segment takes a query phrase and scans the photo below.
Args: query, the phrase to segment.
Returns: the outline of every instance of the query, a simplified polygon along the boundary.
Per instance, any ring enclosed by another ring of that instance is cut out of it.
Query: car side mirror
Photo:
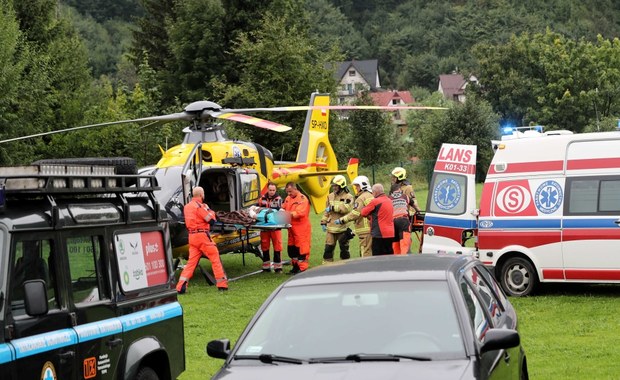
[[[485,352],[516,347],[520,344],[520,336],[516,330],[508,329],[501,329],[495,328],[487,331],[485,335],[485,341],[482,346],[480,350],[481,354]]]
[[[48,313],[48,306],[47,289],[45,281],[40,279],[36,279],[23,282],[25,309],[27,314],[31,316],[40,316]]]
[[[219,339],[217,340],[213,340],[208,343],[206,347],[207,354],[211,357],[221,359],[225,359],[229,356],[230,352],[230,339]]]

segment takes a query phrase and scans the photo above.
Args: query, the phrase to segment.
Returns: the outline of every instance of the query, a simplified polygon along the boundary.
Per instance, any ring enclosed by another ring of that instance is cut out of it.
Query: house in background
[[[378,70],[378,60],[357,60],[335,63],[336,70],[334,75],[339,84],[338,99],[338,104],[351,104],[358,96],[361,91],[368,91],[372,93],[381,89]]]
[[[461,103],[465,102],[465,89],[469,83],[479,83],[476,77],[472,75],[467,79],[464,78],[462,74],[453,73],[451,74],[443,74],[439,76],[439,80],[438,91],[443,94],[444,98],[450,100],[456,101]]]
[[[387,91],[370,93],[374,105],[379,106],[387,106],[410,105],[415,102],[410,92],[408,91],[403,91],[389,90]],[[406,111],[402,110],[396,110],[392,112],[392,123],[398,128],[401,135],[406,137],[407,133]]]

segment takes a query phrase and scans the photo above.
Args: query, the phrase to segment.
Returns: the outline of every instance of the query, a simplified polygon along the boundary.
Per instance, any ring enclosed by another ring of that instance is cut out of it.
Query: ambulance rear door
[[[473,145],[443,144],[439,152],[430,184],[423,230],[423,238],[422,253],[470,253],[475,250],[473,241],[465,247],[467,240],[473,237],[477,226],[477,217],[475,180],[477,147]]]

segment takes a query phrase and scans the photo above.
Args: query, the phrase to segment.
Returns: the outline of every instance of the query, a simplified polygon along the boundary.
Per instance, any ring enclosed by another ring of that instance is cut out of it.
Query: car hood
[[[386,380],[439,379],[464,379],[473,378],[469,360],[438,360],[438,361],[420,362],[407,361],[395,362],[332,363],[324,364],[304,364],[300,365],[288,364],[250,366],[240,365],[223,368],[213,379],[237,380],[250,379],[288,380],[293,379],[300,380],[305,379],[328,380],[374,380],[379,379]]]

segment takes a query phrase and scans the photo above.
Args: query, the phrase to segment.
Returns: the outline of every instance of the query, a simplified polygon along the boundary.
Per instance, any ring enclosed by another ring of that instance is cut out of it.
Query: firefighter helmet
[[[341,188],[342,189],[346,188],[347,184],[346,182],[346,178],[342,175],[337,175],[333,178],[332,183],[332,185],[335,185]]]
[[[391,173],[392,176],[396,177],[397,180],[401,181],[406,179],[406,171],[404,168],[400,167],[397,167],[393,169]]]
[[[353,185],[357,185],[360,186],[360,190],[363,191],[371,191],[371,188],[369,179],[365,176],[357,176],[352,182]]]

